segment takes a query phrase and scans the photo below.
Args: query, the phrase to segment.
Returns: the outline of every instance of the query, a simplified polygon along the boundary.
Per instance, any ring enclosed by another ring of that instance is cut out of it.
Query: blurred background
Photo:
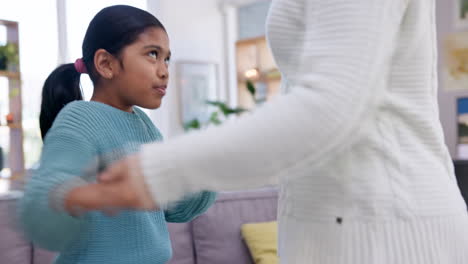
[[[55,253],[38,250],[11,225],[15,201],[21,194],[11,190],[12,183],[21,183],[27,171],[37,165],[41,153],[42,143],[38,122],[43,81],[59,64],[72,62],[81,57],[81,45],[89,22],[98,11],[107,6],[119,4],[131,5],[148,11],[156,16],[165,26],[169,35],[172,53],[168,93],[159,110],[145,110],[167,139],[190,131],[221,124],[227,119],[251,110],[285,91],[281,87],[281,75],[276,66],[265,38],[265,24],[271,1],[263,0],[0,0],[0,263],[30,263],[41,264],[50,263]],[[245,243],[250,235],[240,229],[246,224],[276,220],[277,189],[272,189],[250,193],[222,194],[212,209],[192,223],[181,225],[169,225],[174,251],[173,264],[201,263],[206,264],[254,263]],[[437,73],[439,85],[439,113],[444,131],[446,143],[456,166],[456,172],[463,196],[468,197],[468,0],[436,0],[436,5],[439,64]],[[92,85],[87,75],[81,75],[82,90],[87,100],[92,95]],[[276,239],[275,227],[267,224],[265,229],[255,226],[256,231],[269,229],[270,239]],[[209,235],[203,237],[193,237],[196,232]]]

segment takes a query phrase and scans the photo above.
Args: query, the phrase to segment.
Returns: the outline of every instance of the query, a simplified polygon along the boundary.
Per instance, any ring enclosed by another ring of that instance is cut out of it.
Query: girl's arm
[[[78,130],[73,130],[62,126],[58,126],[48,132],[44,145],[39,168],[33,172],[26,186],[24,196],[20,202],[19,207],[19,212],[20,222],[27,236],[36,244],[49,250],[58,251],[62,250],[70,244],[86,226],[84,219],[80,217],[73,217],[64,209],[64,197],[70,189],[85,184],[85,180],[78,176],[83,174],[83,168],[86,164],[90,164],[95,155],[95,149],[92,144],[77,132]]]

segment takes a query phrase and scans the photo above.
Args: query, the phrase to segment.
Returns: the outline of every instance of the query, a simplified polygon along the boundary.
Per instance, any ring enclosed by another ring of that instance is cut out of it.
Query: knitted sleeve
[[[202,214],[215,202],[217,194],[213,192],[204,191],[199,193],[189,196],[181,201],[179,201],[172,205],[170,205],[168,210],[165,210],[165,216],[167,222],[181,223],[190,221]]]
[[[84,219],[70,216],[63,208],[63,197],[72,188],[86,183],[86,179],[81,177],[84,171],[84,167],[92,164],[96,154],[95,146],[80,133],[83,127],[78,128],[80,120],[73,117],[65,111],[57,119],[46,137],[41,156],[39,168],[33,172],[26,185],[24,196],[19,204],[19,216],[21,225],[28,238],[38,245],[50,250],[59,251],[67,247],[86,226]]]

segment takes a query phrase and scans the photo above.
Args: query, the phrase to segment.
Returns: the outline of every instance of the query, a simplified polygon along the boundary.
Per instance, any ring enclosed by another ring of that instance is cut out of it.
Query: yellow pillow
[[[241,230],[242,235],[247,245],[254,260],[255,264],[275,264],[279,263],[277,252],[277,223],[275,220],[274,222],[254,223],[250,223],[242,225]]]

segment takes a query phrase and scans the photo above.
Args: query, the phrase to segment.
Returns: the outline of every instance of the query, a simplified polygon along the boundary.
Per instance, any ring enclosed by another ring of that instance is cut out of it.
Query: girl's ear
[[[112,79],[119,69],[118,70],[119,64],[117,58],[105,50],[103,49],[99,49],[95,52],[94,59],[94,63],[97,73],[103,78],[108,79]]]

